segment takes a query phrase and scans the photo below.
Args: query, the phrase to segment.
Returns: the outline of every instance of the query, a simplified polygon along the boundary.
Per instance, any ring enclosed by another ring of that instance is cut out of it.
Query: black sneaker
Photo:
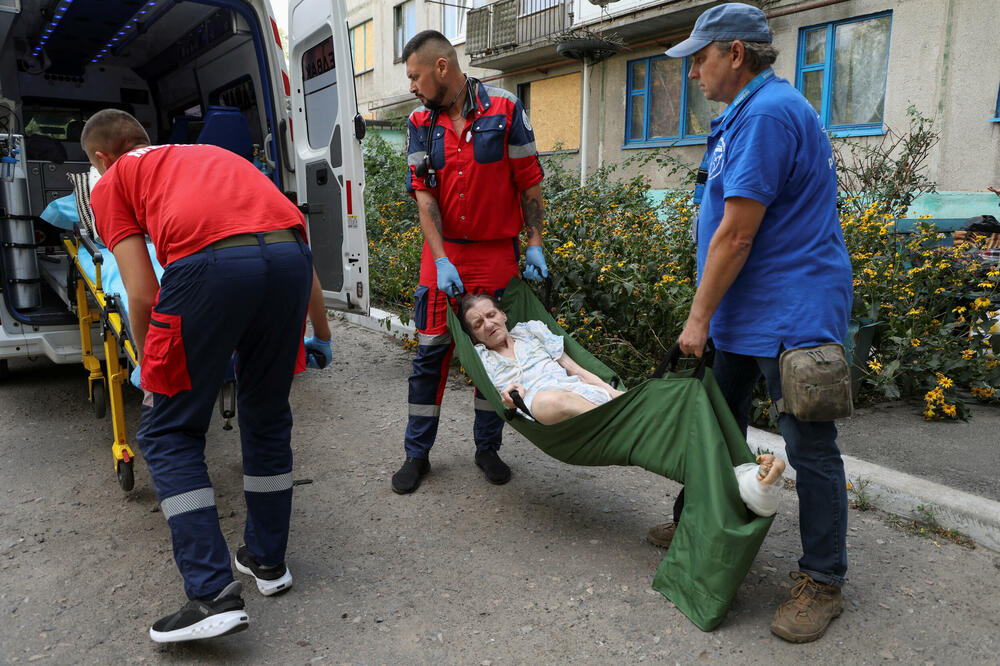
[[[289,589],[292,585],[292,576],[285,564],[269,566],[260,565],[250,556],[246,546],[242,545],[238,548],[235,558],[235,566],[237,570],[244,574],[253,576],[256,581],[257,588],[264,596],[270,596]]]
[[[406,494],[411,493],[419,487],[423,476],[430,472],[430,462],[426,459],[422,459],[407,457],[400,469],[393,476],[391,482],[393,491],[399,494]]]
[[[500,458],[496,450],[491,450],[479,451],[475,454],[475,464],[482,469],[487,480],[494,485],[500,485],[505,484],[511,479],[511,468],[505,463]]]
[[[199,599],[191,600],[178,611],[157,621],[150,629],[149,633],[152,640],[161,643],[188,641],[221,636],[242,631],[248,628],[249,621],[241,594],[242,588],[238,580],[227,585],[213,600]]]

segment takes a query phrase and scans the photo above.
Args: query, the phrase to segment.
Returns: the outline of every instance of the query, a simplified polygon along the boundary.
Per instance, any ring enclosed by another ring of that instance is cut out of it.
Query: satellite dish
[[[611,3],[619,1],[617,0],[588,0],[590,4],[601,7],[603,10],[606,6]]]

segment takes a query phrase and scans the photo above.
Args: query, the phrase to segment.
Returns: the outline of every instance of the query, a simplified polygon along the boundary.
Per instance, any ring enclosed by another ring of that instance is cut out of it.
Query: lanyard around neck
[[[752,94],[771,78],[774,76],[773,68],[769,67],[759,73],[749,82],[744,86],[733,100],[720,115],[712,123],[713,127],[712,134],[721,130],[730,114],[741,105]],[[699,206],[704,196],[704,191],[708,178],[708,173],[707,169],[710,158],[707,148],[698,172],[695,185],[693,203]]]

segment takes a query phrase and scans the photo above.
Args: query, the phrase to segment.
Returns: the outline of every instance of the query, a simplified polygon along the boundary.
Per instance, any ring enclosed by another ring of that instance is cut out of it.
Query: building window
[[[468,0],[448,0],[441,8],[442,33],[454,44],[464,42],[466,38],[466,15],[469,3]]]
[[[582,79],[580,71],[568,74],[535,80],[517,87],[518,94],[526,108],[530,108],[529,122],[533,129],[537,151],[543,153],[558,150],[578,150],[580,146],[580,138],[582,115],[582,108],[580,103],[582,90],[581,83]]]
[[[799,34],[796,86],[818,112],[826,128],[836,135],[858,135],[882,133],[891,23],[891,12],[802,28]]]
[[[408,0],[394,7],[394,56],[398,61],[402,56],[402,52],[406,44],[416,33],[415,0]]]
[[[689,58],[678,59],[665,56],[656,56],[627,62],[626,128],[625,145],[649,146],[694,143],[703,143],[710,130],[710,121],[724,110],[725,104],[708,101],[695,82],[687,78]]]
[[[520,0],[521,16],[529,15],[550,9],[559,5],[561,0]]]
[[[526,113],[530,116],[530,108],[531,110],[530,100],[531,84],[530,83],[522,83],[517,85],[516,92],[517,97],[519,98]]]
[[[360,74],[372,70],[374,66],[374,47],[373,20],[368,20],[350,30],[350,41],[353,59],[354,74]]]
[[[998,90],[997,104],[996,105],[995,112],[993,120],[1000,123],[1000,90]]]

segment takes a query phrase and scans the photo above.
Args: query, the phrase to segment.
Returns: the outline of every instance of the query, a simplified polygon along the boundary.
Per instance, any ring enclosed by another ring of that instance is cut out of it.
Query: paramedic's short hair
[[[489,300],[498,311],[503,312],[500,302],[494,297],[485,293],[466,293],[460,300],[458,313],[461,325],[463,330],[475,344],[477,341],[467,321],[467,313],[475,304],[482,300]]]
[[[750,70],[755,73],[760,72],[774,63],[778,55],[778,51],[771,43],[759,42],[750,42],[741,40],[745,51],[745,59]],[[727,52],[731,49],[732,41],[725,41],[723,42],[715,42],[716,47],[723,52]]]
[[[423,30],[409,40],[402,51],[401,58],[404,63],[408,60],[410,56],[419,51],[425,60],[430,55],[435,56],[429,60],[435,61],[440,57],[444,57],[454,66],[458,65],[457,53],[450,41],[441,32],[434,30]]]
[[[136,118],[127,112],[117,109],[104,109],[93,115],[87,122],[82,131],[80,139],[83,148],[90,157],[98,150],[119,157],[135,147],[150,145],[148,134]]]

